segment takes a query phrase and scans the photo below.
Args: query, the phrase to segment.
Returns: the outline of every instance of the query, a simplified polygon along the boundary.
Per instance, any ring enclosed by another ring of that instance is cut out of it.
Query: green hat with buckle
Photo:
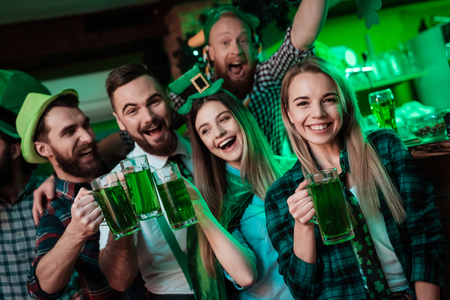
[[[46,94],[50,94],[49,90],[39,81],[27,74],[23,72],[15,70],[0,70],[0,131],[14,138],[20,138],[16,128],[16,122],[17,116],[27,95],[32,92]]]
[[[17,117],[16,123],[17,131],[22,139],[21,146],[23,156],[27,162],[37,164],[49,162],[48,160],[37,153],[34,144],[34,138],[37,125],[42,115],[48,106],[50,104],[59,97],[65,95],[74,95],[78,100],[78,93],[73,89],[67,89],[53,96],[39,93],[31,93],[27,96]]]
[[[184,74],[178,79],[170,84],[169,83],[169,87],[173,93],[179,96],[187,102],[176,112],[183,115],[188,114],[190,110],[195,99],[201,98],[212,95],[220,91],[223,83],[223,79],[220,79],[211,84],[201,72],[198,66],[194,65],[192,69],[188,71]]]

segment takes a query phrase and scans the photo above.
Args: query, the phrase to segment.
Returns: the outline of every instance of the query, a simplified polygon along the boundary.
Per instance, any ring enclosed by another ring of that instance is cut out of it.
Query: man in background
[[[31,92],[49,94],[47,88],[31,76],[23,72],[11,70],[0,70],[0,267],[0,299],[11,300],[30,298],[26,285],[30,268],[35,252],[36,228],[32,219],[33,192],[46,178],[34,174],[35,165],[26,162],[23,158],[20,145],[21,140],[15,126],[17,115],[27,94]],[[80,299],[78,277],[76,274],[60,299]]]
[[[208,55],[208,62],[212,64],[213,70],[211,77],[212,82],[220,78],[224,79],[223,88],[229,91],[239,99],[243,101],[257,121],[275,153],[281,155],[283,151],[284,144],[288,143],[281,116],[280,107],[280,96],[281,86],[285,73],[295,64],[311,53],[315,41],[324,25],[328,8],[328,0],[302,0],[294,18],[292,26],[287,29],[285,38],[279,49],[265,62],[258,62],[258,52],[260,44],[255,31],[259,24],[259,20],[255,16],[245,13],[230,5],[225,5],[215,8],[208,14],[203,31],[189,41],[189,45],[196,47],[206,44]],[[174,94],[170,93],[176,111],[184,104],[184,100]],[[177,129],[179,121],[174,125]]]

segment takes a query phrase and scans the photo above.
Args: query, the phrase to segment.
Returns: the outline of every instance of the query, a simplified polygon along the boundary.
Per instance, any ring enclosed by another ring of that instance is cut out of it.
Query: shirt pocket
[[[268,234],[266,226],[266,220],[265,211],[263,206],[249,206],[246,210],[241,220],[241,230],[247,239],[257,240],[261,240],[267,238]]]

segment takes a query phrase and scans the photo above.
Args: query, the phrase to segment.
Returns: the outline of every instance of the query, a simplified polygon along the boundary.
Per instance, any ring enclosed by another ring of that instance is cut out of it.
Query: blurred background
[[[22,70],[43,81],[53,94],[67,88],[75,88],[80,93],[81,109],[90,117],[98,140],[118,129],[104,87],[104,81],[110,70],[122,64],[132,62],[145,63],[160,79],[164,85],[177,78],[195,63],[202,65],[202,48],[192,49],[187,46],[187,39],[201,29],[207,11],[217,4],[232,3],[259,17],[261,21],[259,32],[263,45],[260,59],[264,60],[277,50],[298,7],[300,1],[276,0],[194,1],[180,0],[48,0],[36,1],[28,0],[12,1],[0,0],[0,68]],[[397,108],[413,100],[433,110],[450,108],[450,69],[447,63],[444,44],[450,41],[450,0],[425,1],[415,0],[383,0],[381,9],[377,11],[379,19],[379,25],[366,26],[367,18],[358,19],[358,0],[339,1],[331,0],[327,21],[316,43],[316,54],[329,60],[345,72],[357,91],[363,115],[370,116],[368,94],[376,90],[391,88],[394,94]]]

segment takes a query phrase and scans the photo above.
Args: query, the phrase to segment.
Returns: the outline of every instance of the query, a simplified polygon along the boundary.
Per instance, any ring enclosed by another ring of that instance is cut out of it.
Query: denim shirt
[[[266,220],[264,206],[264,201],[255,195],[242,216],[240,224],[232,232],[233,237],[243,246],[251,257],[256,261],[258,276],[257,281],[252,285],[245,289],[236,284],[234,280],[224,271],[226,278],[232,282],[239,291],[236,298],[242,300],[265,299],[293,299],[286,284],[284,282],[283,278],[278,272],[278,265],[277,261],[278,255],[271,243],[266,226]],[[240,176],[240,171],[227,164],[226,167],[227,171],[233,175]]]

